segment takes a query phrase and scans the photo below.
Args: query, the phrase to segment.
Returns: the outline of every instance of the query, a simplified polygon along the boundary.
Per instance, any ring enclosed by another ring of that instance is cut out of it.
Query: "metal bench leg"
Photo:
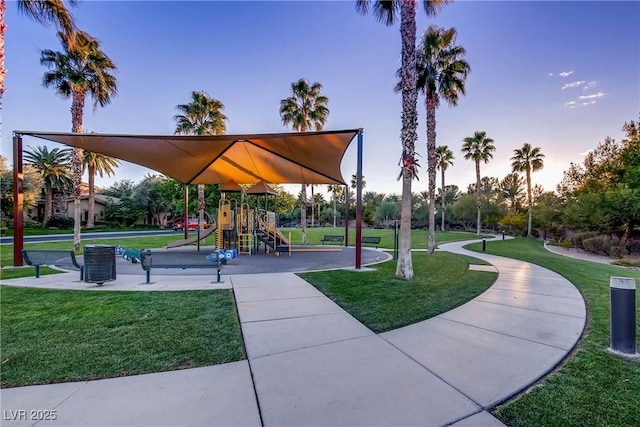
[[[82,282],[84,279],[84,268],[82,265],[80,268],[80,281]]]
[[[150,270],[147,270],[146,273],[146,283],[149,284],[150,282]]]

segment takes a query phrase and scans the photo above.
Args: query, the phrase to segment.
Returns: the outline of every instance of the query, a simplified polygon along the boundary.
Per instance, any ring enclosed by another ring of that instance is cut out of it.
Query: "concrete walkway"
[[[379,335],[375,334],[302,279],[291,273],[224,276],[225,286],[233,286],[247,352],[248,360],[223,365],[105,380],[5,389],[1,390],[3,426],[25,425],[88,426],[198,426],[211,425],[242,426],[390,426],[413,425],[497,426],[502,425],[485,410],[521,391],[555,367],[575,345],[585,325],[585,307],[580,294],[568,281],[548,270],[527,263],[489,255],[466,252],[461,247],[469,242],[442,245],[443,250],[468,254],[489,261],[499,273],[499,278],[490,289],[469,303],[429,320]],[[34,422],[30,410],[55,410],[57,420]],[[212,286],[209,280],[191,276],[196,288]],[[14,416],[26,410],[24,421]]]

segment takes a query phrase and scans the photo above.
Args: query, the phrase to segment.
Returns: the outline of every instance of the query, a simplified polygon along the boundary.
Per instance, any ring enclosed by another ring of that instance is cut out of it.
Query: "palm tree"
[[[319,94],[322,92],[322,85],[317,82],[310,85],[306,79],[302,78],[291,84],[291,96],[280,101],[280,114],[283,125],[289,125],[295,130],[299,132],[307,132],[313,127],[317,132],[323,129],[329,114],[329,109],[327,108],[328,98]],[[307,199],[306,190],[306,183],[302,183],[301,200],[302,244],[307,245],[306,226],[306,203]]]
[[[533,147],[528,143],[524,143],[521,149],[514,149],[514,156],[510,158],[513,172],[524,172],[527,185],[528,219],[527,237],[531,237],[532,229],[532,210],[533,204],[531,180],[531,173],[542,169],[544,165],[544,155],[539,147]]]
[[[46,27],[51,22],[59,29],[69,44],[73,46],[73,34],[76,29],[74,19],[69,11],[65,6],[64,2],[60,0],[18,0],[17,5],[19,11],[24,13]],[[4,51],[4,43],[0,43],[0,100],[5,90],[4,83],[6,72],[4,65],[5,54]],[[5,35],[6,25],[4,19],[6,8],[6,0],[0,0],[0,40],[5,40]],[[71,6],[75,6],[78,0],[70,0],[66,2]]]
[[[416,64],[417,68],[417,89],[423,92],[425,96],[427,141],[428,186],[429,194],[429,226],[428,253],[433,254],[435,249],[435,212],[436,170],[437,166],[436,155],[436,110],[440,105],[442,99],[451,106],[456,106],[460,95],[465,95],[465,82],[470,70],[470,66],[463,58],[466,53],[464,48],[455,44],[456,40],[456,28],[442,29],[431,25],[425,32],[418,47]]]
[[[118,69],[114,63],[101,49],[99,41],[82,31],[76,31],[74,35],[73,49],[60,31],[58,35],[61,41],[64,51],[60,52],[46,49],[41,51],[40,63],[49,69],[43,76],[42,83],[44,87],[54,87],[57,95],[65,99],[72,98],[71,112],[72,116],[72,133],[83,133],[83,112],[87,93],[94,99],[94,110],[98,105],[103,107],[110,103],[113,96],[117,94],[117,81],[112,72]],[[74,147],[72,163],[74,186],[74,250],[80,250],[80,207],[83,155],[82,149]]]
[[[86,227],[89,228],[94,228],[95,204],[95,180],[96,172],[101,177],[103,177],[105,173],[108,177],[115,173],[115,168],[120,166],[119,160],[102,154],[86,151],[84,151],[83,158],[83,170],[88,169],[88,184],[89,198],[88,215]]]
[[[363,14],[367,14],[370,8],[376,19],[390,26],[398,22],[398,11],[400,15],[401,51],[401,72],[402,118],[401,141],[402,147],[401,158],[402,196],[399,247],[398,261],[395,274],[397,278],[410,280],[414,277],[411,253],[411,189],[412,181],[417,175],[418,166],[415,150],[415,143],[417,139],[417,103],[415,46],[416,42],[416,18],[417,0],[356,0],[356,9]],[[428,16],[434,16],[451,0],[422,0],[423,5]]]
[[[69,172],[69,168],[71,160],[71,149],[62,149],[56,148],[49,150],[47,146],[39,146],[33,149],[28,149],[24,151],[24,159],[26,163],[32,166],[40,175],[43,181],[45,197],[45,208],[44,212],[43,227],[52,218],[53,193],[54,189],[64,192],[71,188],[72,184],[71,174]]]
[[[481,200],[481,189],[480,166],[480,162],[488,163],[493,156],[495,148],[493,139],[487,137],[485,131],[476,131],[472,137],[466,137],[463,141],[464,143],[461,150],[467,160],[471,159],[475,162],[476,178],[476,196],[477,218],[477,235],[479,236],[481,232],[481,209],[482,205]]]
[[[517,173],[513,172],[505,176],[505,177],[500,183],[500,191],[502,195],[508,203],[509,212],[513,214],[519,211],[522,198],[523,188],[525,183],[522,177],[520,177]]]
[[[330,184],[326,187],[332,196],[333,206],[333,227],[335,228],[337,225],[337,200],[343,193],[344,187],[340,184]]]
[[[442,196],[441,201],[441,231],[444,232],[445,230],[445,207],[446,201],[444,196],[445,192],[445,172],[448,167],[453,165],[453,160],[454,158],[453,153],[445,144],[444,146],[437,146],[435,154],[435,163],[437,167],[441,170],[441,186],[443,198]]]
[[[228,119],[223,112],[224,106],[222,102],[213,98],[204,91],[193,91],[191,95],[191,102],[187,104],[179,104],[176,108],[182,113],[174,116],[176,123],[175,134],[190,135],[220,135],[226,133],[226,122]],[[202,232],[204,221],[205,199],[205,189],[204,184],[198,184],[197,188],[198,194],[199,224]]]

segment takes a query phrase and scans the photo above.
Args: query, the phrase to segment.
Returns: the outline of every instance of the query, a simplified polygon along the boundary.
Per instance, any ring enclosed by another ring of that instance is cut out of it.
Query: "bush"
[[[24,219],[23,224],[23,228],[25,229],[29,228],[27,229],[41,228],[41,223],[37,221],[30,219]],[[1,228],[13,229],[14,227],[14,223],[13,219],[6,219],[2,221],[2,225]]]
[[[616,236],[606,235],[597,236],[585,239],[582,242],[584,250],[603,255],[612,256],[624,256],[626,249],[620,245],[620,238]],[[611,251],[616,251],[614,252],[619,255],[613,255]]]
[[[74,224],[74,219],[65,216],[61,216],[55,215],[57,216],[52,216],[50,220],[46,224],[47,227],[51,227],[59,229],[68,229],[73,228]]]
[[[592,238],[598,236],[598,232],[585,232],[583,233],[577,233],[570,238],[571,243],[573,247],[581,249],[585,249],[587,250],[584,245],[584,240]]]
[[[610,256],[613,257],[618,258],[622,258],[627,255],[628,255],[628,251],[626,247],[617,245],[612,245],[610,249]]]

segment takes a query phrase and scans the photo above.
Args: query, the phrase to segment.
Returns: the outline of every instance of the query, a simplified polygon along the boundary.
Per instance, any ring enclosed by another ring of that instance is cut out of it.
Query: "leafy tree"
[[[445,145],[436,147],[436,154],[435,161],[436,165],[441,171],[441,192],[444,193],[445,185],[445,172],[448,168],[448,167],[453,165],[454,156],[452,151]],[[445,211],[446,201],[444,197],[441,197],[441,231],[444,232],[445,230]]]
[[[397,202],[389,200],[385,200],[376,208],[375,215],[376,219],[382,223],[384,227],[389,228],[389,220],[396,219],[399,210],[399,206]]]
[[[640,118],[638,122],[631,121],[623,125],[623,131],[625,131],[626,135],[622,142],[621,160],[623,169],[621,181],[626,184],[632,189],[636,189],[640,188]]]
[[[135,205],[147,208],[146,212],[152,219],[153,224],[157,225],[161,228],[168,226],[168,220],[172,213],[172,204],[170,199],[166,199],[162,197],[161,191],[158,191],[162,185],[163,181],[168,180],[168,178],[160,175],[146,175],[142,181],[137,185],[131,196]]]
[[[564,208],[561,198],[553,192],[550,191],[541,193],[536,199],[533,212],[535,222],[541,226],[545,230],[549,230],[555,234],[562,228],[562,220]]]
[[[331,197],[333,204],[333,227],[337,227],[337,219],[340,215],[337,209],[338,200],[343,200],[344,194],[344,186],[340,184],[330,184],[326,187],[331,195]]]
[[[8,165],[7,158],[0,154],[0,208],[2,217],[13,217],[13,171]],[[28,209],[36,207],[42,191],[43,184],[43,180],[39,172],[32,165],[26,165],[23,169],[23,206]]]
[[[68,43],[73,44],[73,35],[76,30],[74,19],[62,0],[17,0],[18,10],[45,26],[51,23],[55,25],[61,32],[62,36],[66,39]],[[4,43],[0,43],[0,102],[5,91],[4,81],[6,76],[6,70],[4,64],[5,53],[4,48]],[[5,40],[6,25],[4,19],[6,8],[6,2],[3,0],[0,3],[0,40]],[[76,6],[77,0],[70,0],[66,2],[71,6]]]
[[[313,127],[317,131],[322,130],[328,118],[329,112],[327,105],[329,101],[327,97],[320,94],[322,90],[322,85],[317,82],[310,84],[306,79],[302,78],[291,84],[291,96],[281,100],[280,105],[280,114],[283,125],[287,126],[289,125],[295,130],[301,132],[307,132]],[[307,244],[306,228],[306,204],[307,200],[306,189],[306,183],[302,183],[301,195],[300,199],[301,203],[302,242],[303,246]]]
[[[465,159],[474,161],[476,173],[476,197],[477,219],[476,223],[477,229],[477,235],[479,236],[481,232],[481,208],[482,210],[481,194],[480,162],[488,163],[491,158],[492,160],[495,148],[493,139],[487,137],[485,131],[476,131],[472,137],[467,137],[463,140],[464,142],[462,149]]]
[[[102,194],[108,196],[117,198],[121,198],[130,197],[135,189],[136,185],[133,180],[128,179],[124,179],[114,183],[110,186],[102,190]]]
[[[43,76],[42,83],[44,87],[54,87],[57,95],[65,99],[72,98],[71,112],[72,116],[72,133],[83,133],[83,112],[87,93],[94,99],[94,109],[99,105],[103,107],[110,103],[112,98],[117,92],[117,81],[112,73],[117,70],[115,64],[101,49],[99,41],[82,31],[76,31],[71,45],[63,33],[58,33],[64,51],[41,50],[40,63],[49,69]],[[74,188],[74,248],[77,252],[80,248],[80,228],[81,214],[80,209],[83,159],[83,150],[79,148],[73,148],[72,165]]]
[[[191,95],[191,101],[186,104],[179,104],[176,108],[182,113],[174,116],[176,123],[175,134],[188,135],[220,135],[226,133],[226,126],[227,116],[223,113],[224,107],[223,103],[218,100],[213,98],[204,91],[193,91]],[[205,188],[204,184],[198,184],[197,189],[197,194],[199,218],[199,225],[202,232],[204,221],[204,213],[206,205],[205,200]]]
[[[114,201],[107,202],[104,211],[104,218],[109,221],[113,221],[117,223],[120,228],[124,228],[133,226],[139,217],[145,214],[145,207],[136,201],[129,197],[125,197],[116,202]]]
[[[38,172],[43,183],[43,187],[45,195],[45,206],[43,226],[52,218],[53,191],[58,190],[66,193],[72,186],[72,179],[69,171],[69,167],[71,159],[71,149],[64,149],[54,148],[50,150],[47,146],[38,146],[34,148],[27,148],[24,152],[24,158],[25,162],[33,167]]]
[[[544,155],[539,147],[533,147],[528,143],[524,143],[522,147],[514,150],[514,156],[511,158],[512,164],[511,164],[513,172],[524,172],[526,180],[527,188],[528,218],[527,233],[527,237],[531,237],[532,231],[532,224],[533,202],[531,178],[532,173],[542,169],[544,165]]]
[[[88,213],[87,228],[91,228],[94,226],[95,206],[95,180],[96,172],[101,178],[105,174],[109,176],[115,173],[115,170],[120,164],[119,160],[102,154],[85,151],[83,155],[83,169],[87,169],[89,178],[88,182],[89,200]]]

